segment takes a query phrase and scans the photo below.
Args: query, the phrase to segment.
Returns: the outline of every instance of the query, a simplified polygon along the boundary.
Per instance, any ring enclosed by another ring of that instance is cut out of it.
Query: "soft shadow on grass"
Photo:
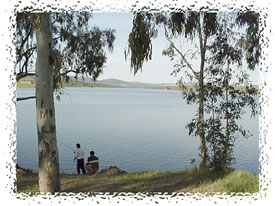
[[[15,184],[17,185],[17,192],[37,192],[39,191],[38,180],[38,175],[36,174],[31,173],[27,172],[17,172],[17,180]]]
[[[71,175],[61,174],[61,192],[71,192],[75,193],[82,192],[131,192],[135,193],[140,192],[166,192],[170,193],[175,192],[222,192],[258,192],[258,178],[256,175],[252,175],[246,172],[232,172],[227,174],[219,175],[213,172],[205,171],[199,171],[195,169],[176,172],[161,172],[157,171],[147,172],[121,173],[115,169],[112,169],[107,172],[100,172],[93,176],[86,175],[82,176],[78,175]],[[37,174],[31,174],[28,176],[17,175],[18,178],[17,185],[18,192],[38,192]],[[31,191],[30,188],[34,188]]]

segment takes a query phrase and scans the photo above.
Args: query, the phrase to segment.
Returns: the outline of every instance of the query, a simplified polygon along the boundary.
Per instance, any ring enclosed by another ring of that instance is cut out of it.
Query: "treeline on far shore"
[[[62,86],[63,88],[68,87],[91,87],[110,88],[136,88],[153,89],[170,90],[177,91],[181,91],[182,89],[178,86],[177,85],[165,86],[146,87],[130,86],[125,86],[115,85],[105,84],[94,82],[89,82],[78,80],[71,80],[68,82],[63,81]],[[34,77],[26,77],[17,82],[17,88],[35,88],[35,81]],[[188,85],[185,85],[186,89],[190,89],[193,88],[195,92],[196,90],[197,89],[193,87]],[[258,85],[254,85],[254,86],[258,93],[259,93],[259,87]],[[237,88],[241,90],[241,91],[245,89],[241,87]]]

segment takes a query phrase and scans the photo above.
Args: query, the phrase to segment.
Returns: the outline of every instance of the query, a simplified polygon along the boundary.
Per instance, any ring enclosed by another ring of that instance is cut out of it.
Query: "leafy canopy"
[[[107,59],[106,54],[106,49],[112,53],[115,39],[115,29],[106,29],[102,30],[96,26],[91,27],[92,21],[92,14],[88,12],[64,12],[60,13],[50,13],[51,20],[53,41],[54,63],[54,89],[61,88],[63,80],[68,80],[69,78],[68,74],[72,72],[75,73],[75,78],[79,75],[90,75],[95,81],[102,72]],[[16,41],[15,40],[17,59],[17,66],[16,68],[17,80],[31,74],[34,70],[35,66],[36,50],[36,42],[34,36],[34,32],[38,24],[32,13],[18,13],[16,18],[17,26],[15,37]]]

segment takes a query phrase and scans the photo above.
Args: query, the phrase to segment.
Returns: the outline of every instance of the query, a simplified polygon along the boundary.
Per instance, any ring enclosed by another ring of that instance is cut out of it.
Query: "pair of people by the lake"
[[[80,174],[80,169],[82,172],[82,174],[86,174],[86,169],[88,173],[89,174],[93,174],[97,172],[99,167],[98,160],[99,162],[98,157],[95,156],[93,151],[90,152],[90,158],[89,156],[87,162],[84,166],[84,152],[81,148],[80,144],[78,142],[76,145],[77,151],[76,149],[74,161],[77,160],[77,174]]]

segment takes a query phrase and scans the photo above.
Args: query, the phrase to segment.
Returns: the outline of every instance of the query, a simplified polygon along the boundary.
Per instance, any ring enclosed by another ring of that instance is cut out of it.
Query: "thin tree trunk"
[[[214,101],[212,98],[212,116],[213,120],[212,129],[213,132],[212,139],[213,155],[214,161],[214,167],[216,170],[217,166],[217,159],[216,149],[215,136],[216,138],[215,130],[216,132],[215,125],[215,112],[213,111],[214,109]]]
[[[207,37],[205,34],[203,40],[203,33],[201,28],[200,21],[198,21],[198,29],[200,48],[201,56],[201,60],[199,78],[199,125],[200,145],[200,155],[199,168],[201,169],[206,167],[206,163],[207,153],[205,141],[204,121],[204,69],[205,57],[206,49]]]
[[[37,29],[36,33],[37,47],[37,54],[36,77],[36,115],[37,119],[38,141],[39,165],[39,184],[40,192],[48,192],[52,193],[60,191],[59,165],[56,132],[55,113],[53,95],[53,72],[52,41],[52,37],[50,25],[50,18],[49,13],[44,13],[42,14],[36,14],[37,18]]]
[[[204,123],[204,92],[203,75],[203,70],[201,70],[200,73],[199,90],[199,126],[200,144],[200,151],[201,149],[200,155],[200,159],[199,166],[200,168],[204,168],[206,165],[206,155],[207,157],[206,150],[205,138]]]
[[[224,153],[226,157],[226,161],[228,159],[227,156],[228,144],[227,144],[229,140],[230,131],[229,130],[229,109],[228,111],[229,104],[228,91],[229,93],[228,89],[229,85],[228,76],[228,72],[229,72],[227,69],[226,76],[226,83],[225,88],[226,92],[225,90],[226,100],[226,138],[225,142]]]

